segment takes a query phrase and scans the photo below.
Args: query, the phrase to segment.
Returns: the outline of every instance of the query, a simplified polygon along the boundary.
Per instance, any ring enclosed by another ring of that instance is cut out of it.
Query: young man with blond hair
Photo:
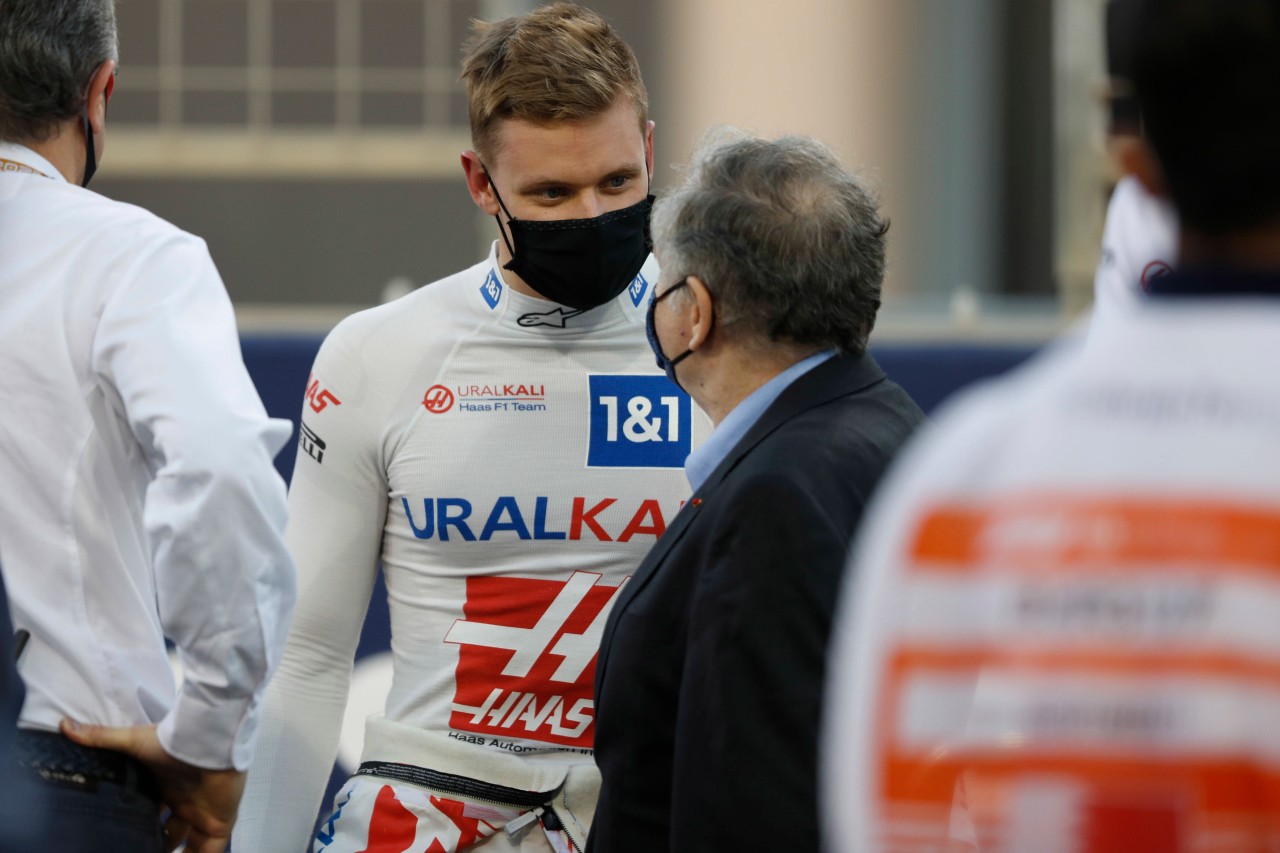
[[[645,90],[632,52],[596,13],[559,3],[496,24],[480,24],[464,63],[474,147],[460,158],[472,199],[497,221],[497,237],[488,259],[395,302],[349,317],[330,334],[317,359],[303,416],[303,440],[291,493],[288,541],[300,569],[300,603],[279,677],[268,694],[259,758],[253,767],[234,844],[251,853],[304,850],[334,756],[354,653],[378,566],[382,565],[390,598],[394,676],[384,715],[369,720],[361,766],[339,794],[314,843],[317,851],[573,850],[584,844],[599,785],[593,761],[595,655],[615,595],[688,494],[682,468],[696,429],[689,400],[657,370],[644,335],[645,304],[657,273],[647,239],[653,140]]]

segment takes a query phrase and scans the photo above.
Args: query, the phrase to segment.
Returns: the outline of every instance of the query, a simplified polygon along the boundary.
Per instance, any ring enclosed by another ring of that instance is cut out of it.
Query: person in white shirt
[[[1177,216],[1170,202],[1146,189],[1137,178],[1127,175],[1118,182],[1108,204],[1099,263],[1095,276],[1094,324],[1129,317],[1149,290],[1154,279],[1171,271],[1177,263]]]
[[[161,808],[168,810],[167,843],[203,853],[224,850],[253,749],[261,692],[280,654],[294,596],[293,564],[283,542],[285,488],[271,461],[290,433],[287,421],[268,419],[242,362],[230,301],[203,241],[142,210],[85,190],[104,148],[106,104],[114,88],[117,50],[113,0],[6,0],[0,7],[0,365],[0,555],[15,628],[30,635],[18,667],[28,690],[19,721],[18,760],[48,784],[53,820],[45,850],[146,851],[163,849]],[[176,688],[165,639],[174,644],[186,679]]]
[[[1132,40],[1135,87],[1148,133],[1125,146],[1122,162],[1150,191],[1167,191],[1178,211],[1180,267],[1157,278],[1129,319],[1053,345],[1025,368],[965,395],[937,417],[936,426],[906,451],[869,512],[836,632],[825,727],[828,848],[834,851],[1110,851],[1273,850],[1280,839],[1280,757],[1274,720],[1280,701],[1280,583],[1280,255],[1280,2],[1267,0],[1143,0]]]
[[[393,302],[349,317],[333,329],[320,350],[303,407],[303,436],[290,493],[287,539],[299,568],[300,602],[279,675],[268,691],[263,734],[232,845],[250,853],[294,853],[306,849],[333,763],[359,635],[380,563],[391,607],[393,682],[384,713],[367,722],[361,765],[338,794],[315,839],[315,850],[570,850],[584,845],[600,780],[593,761],[595,655],[612,601],[688,495],[684,460],[707,428],[683,393],[658,370],[645,338],[645,306],[658,277],[648,240],[652,139],[645,91],[633,53],[597,13],[561,2],[491,24],[480,24],[464,60],[474,147],[461,157],[473,201],[497,222],[495,246],[480,263]]]
[[[1134,176],[1124,174],[1116,184],[1108,204],[1099,261],[1095,276],[1095,289],[1092,322],[1097,325],[1130,316],[1155,278],[1172,270],[1177,261],[1178,217],[1170,200],[1147,188]],[[1123,46],[1132,33],[1138,0],[1109,0],[1106,10],[1107,63],[1110,80],[1110,93],[1108,98],[1111,145],[1122,151],[1129,140],[1142,137],[1141,116],[1132,93],[1131,60]]]

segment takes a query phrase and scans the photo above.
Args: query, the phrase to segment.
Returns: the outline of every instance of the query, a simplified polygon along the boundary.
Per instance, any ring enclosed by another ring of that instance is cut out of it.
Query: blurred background
[[[583,0],[611,21],[639,55],[655,119],[656,191],[670,184],[702,135],[716,124],[733,124],[761,134],[806,133],[824,140],[877,187],[890,220],[890,267],[872,350],[883,366],[928,412],[958,388],[1016,365],[1088,308],[1112,173],[1105,142],[1103,0]],[[207,240],[237,309],[246,363],[270,414],[296,420],[309,369],[322,336],[341,318],[469,266],[486,254],[497,227],[473,206],[461,176],[459,154],[470,145],[464,92],[456,77],[471,19],[492,20],[528,10],[536,0],[118,0],[121,66],[109,113],[108,149],[93,189],[112,198],[138,203]],[[378,586],[362,634],[339,754],[326,802],[359,760],[364,717],[380,709],[391,679],[386,591]],[[276,460],[289,478],[296,455],[291,443]]]
[[[729,123],[764,134],[809,133],[822,139],[877,186],[892,224],[890,269],[877,341],[983,341],[1034,346],[1088,307],[1110,175],[1104,136],[1103,0],[585,0],[612,22],[636,50],[650,91],[659,192],[710,125]],[[322,333],[343,316],[470,265],[486,252],[497,228],[473,207],[461,178],[458,154],[469,146],[465,98],[456,74],[462,46],[473,18],[490,20],[530,9],[536,0],[118,0],[122,65],[110,112],[108,151],[94,189],[111,197],[140,204],[209,241],[246,333]]]

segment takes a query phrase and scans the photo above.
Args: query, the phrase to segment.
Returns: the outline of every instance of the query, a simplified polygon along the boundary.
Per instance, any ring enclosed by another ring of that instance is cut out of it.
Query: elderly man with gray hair
[[[890,459],[924,416],[903,390],[886,377],[865,348],[880,302],[887,226],[869,192],[818,141],[795,137],[769,141],[732,134],[703,145],[683,185],[656,204],[653,220],[655,247],[663,272],[648,312],[649,338],[660,366],[708,413],[716,430],[685,464],[694,493],[624,589],[607,623],[597,669],[597,758],[604,782],[589,848],[596,851],[736,851],[776,846],[817,850],[817,731],[829,626],[849,544],[867,499]]]
[[[289,423],[268,418],[243,364],[230,301],[203,241],[138,208],[86,190],[105,145],[107,102],[114,90],[117,48],[114,0],[1,0],[0,5],[0,365],[0,401],[0,549],[14,628],[28,638],[17,662],[26,690],[16,737],[17,763],[40,788],[54,818],[40,842],[40,850],[149,853],[185,842],[192,853],[218,853],[226,847],[252,753],[262,689],[281,652],[294,597],[293,563],[284,545],[285,493],[271,459],[289,437]],[[165,641],[175,644],[186,678],[176,687]]]

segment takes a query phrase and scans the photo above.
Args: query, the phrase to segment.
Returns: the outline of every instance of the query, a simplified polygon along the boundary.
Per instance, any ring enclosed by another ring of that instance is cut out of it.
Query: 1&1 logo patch
[[[490,271],[480,289],[480,293],[491,309],[496,309],[499,303],[502,293],[502,284],[494,271]]]
[[[691,450],[691,402],[689,397],[661,375],[591,375],[589,379],[590,403],[590,430],[587,467],[656,468],[681,468]]]
[[[637,275],[628,289],[629,294],[635,306],[639,307],[648,289],[649,284],[642,274]]]

